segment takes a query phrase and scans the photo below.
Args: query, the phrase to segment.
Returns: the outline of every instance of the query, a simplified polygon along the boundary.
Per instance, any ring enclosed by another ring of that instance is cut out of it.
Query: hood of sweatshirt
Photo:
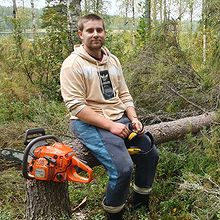
[[[106,64],[108,61],[111,55],[110,51],[105,47],[102,47],[101,49],[103,53],[103,57],[102,61],[98,61],[86,52],[86,51],[83,46],[83,44],[79,45],[75,45],[74,48],[74,52],[73,50],[72,54],[76,54],[84,59],[85,59],[90,62],[97,65],[97,64],[102,65]]]

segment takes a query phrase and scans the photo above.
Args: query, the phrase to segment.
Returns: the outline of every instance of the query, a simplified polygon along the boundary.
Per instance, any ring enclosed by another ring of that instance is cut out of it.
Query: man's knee
[[[133,163],[128,163],[130,164],[127,164],[119,169],[118,174],[118,178],[119,182],[129,182],[131,180],[133,168]]]

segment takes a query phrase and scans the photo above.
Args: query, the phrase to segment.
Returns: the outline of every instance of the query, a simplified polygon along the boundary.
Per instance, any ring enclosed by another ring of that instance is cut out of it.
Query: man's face
[[[99,49],[103,46],[105,38],[105,31],[103,27],[103,22],[100,20],[90,20],[86,22],[85,21],[83,30],[78,32],[78,34],[80,38],[86,47],[90,50],[95,50]]]

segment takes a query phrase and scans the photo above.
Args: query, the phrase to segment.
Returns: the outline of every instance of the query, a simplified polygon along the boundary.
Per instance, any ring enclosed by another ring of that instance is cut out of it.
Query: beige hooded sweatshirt
[[[127,107],[134,106],[132,97],[129,92],[124,79],[121,66],[119,60],[104,47],[102,49],[104,55],[102,61],[100,62],[93,58],[87,53],[82,45],[78,45],[74,47],[74,52],[68,57],[64,61],[61,68],[60,80],[61,86],[61,93],[66,106],[70,113],[72,119],[77,119],[76,115],[86,106],[88,106],[99,114],[111,120],[116,120],[122,117]]]

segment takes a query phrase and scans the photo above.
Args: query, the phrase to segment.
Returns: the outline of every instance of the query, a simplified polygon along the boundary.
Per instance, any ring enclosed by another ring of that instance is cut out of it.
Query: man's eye
[[[88,29],[87,32],[89,33],[93,33],[94,31],[94,29]]]
[[[102,30],[104,29],[100,28],[96,30],[98,33],[102,33],[104,31]]]

